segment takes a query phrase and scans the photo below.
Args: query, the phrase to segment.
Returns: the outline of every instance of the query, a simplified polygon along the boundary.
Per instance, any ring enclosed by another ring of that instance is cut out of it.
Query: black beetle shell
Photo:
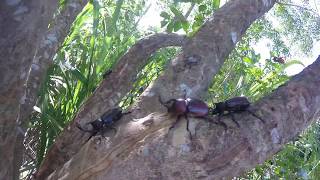
[[[230,99],[226,101],[225,102],[226,110],[229,111],[245,111],[250,105],[250,103],[246,97],[235,97]]]
[[[122,112],[121,108],[114,108],[110,110],[109,110],[102,115],[101,118],[101,119],[103,122],[104,123],[108,125],[109,125],[120,119],[122,116]]]
[[[104,124],[100,119],[96,119],[98,120],[95,120],[91,122],[90,123],[93,128],[93,131],[98,131],[103,128]]]
[[[209,110],[207,104],[201,100],[197,99],[192,99],[188,98],[186,99],[187,105],[187,111],[189,115],[196,117],[206,117],[204,116],[208,115]]]

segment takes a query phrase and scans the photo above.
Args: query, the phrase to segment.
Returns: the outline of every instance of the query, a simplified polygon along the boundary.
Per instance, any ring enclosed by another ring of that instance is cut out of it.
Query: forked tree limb
[[[169,130],[174,120],[162,113],[153,113],[143,118],[121,124],[119,133],[110,139],[97,141],[90,141],[61,169],[50,175],[49,179],[57,179],[63,177],[69,179],[148,179],[152,178],[171,179],[214,179],[231,178],[242,174],[268,159],[277,152],[287,143],[292,140],[311,123],[320,118],[320,93],[319,89],[320,79],[318,73],[320,69],[320,55],[316,61],[275,91],[252,105],[251,109],[267,122],[263,123],[249,113],[235,114],[241,128],[234,126],[230,118],[223,119],[229,126],[227,131],[220,127],[198,119],[192,119],[194,137],[191,142],[185,128],[185,123],[180,123],[179,127]]]
[[[74,179],[98,178],[109,179],[143,179],[147,177],[180,178],[188,178],[192,179],[202,177],[210,179],[214,177],[235,176],[265,159],[267,155],[272,155],[265,146],[270,140],[270,134],[263,133],[271,129],[272,142],[281,147],[282,139],[282,127],[277,128],[273,120],[263,126],[255,121],[241,122],[240,125],[245,124],[242,129],[232,129],[226,132],[219,128],[210,128],[201,121],[197,124],[193,122],[193,131],[196,136],[196,142],[190,143],[185,137],[185,127],[175,129],[171,135],[167,133],[167,129],[175,120],[158,114],[164,110],[158,101],[158,94],[166,99],[180,97],[186,90],[188,96],[199,97],[205,93],[213,75],[217,73],[226,58],[247,29],[254,21],[265,13],[273,6],[275,1],[269,0],[234,0],[229,2],[216,12],[202,27],[196,35],[183,46],[183,53],[177,57],[165,71],[142,95],[140,100],[133,109],[133,113],[123,119],[120,123],[118,134],[107,141],[101,142],[106,144],[94,146],[92,142],[85,145],[78,154],[73,157],[63,168],[52,173],[50,178],[64,177]],[[268,120],[265,114],[269,108],[266,100],[266,107],[260,109],[263,119]],[[253,154],[255,158],[246,160],[248,152]],[[252,119],[255,117],[243,115],[241,119]],[[192,61],[190,68],[184,66]],[[237,168],[233,173],[230,168]],[[251,131],[243,131],[247,127]],[[256,159],[257,155],[261,155],[260,159]],[[257,146],[263,146],[261,151]],[[229,156],[223,156],[224,151]],[[262,135],[258,134],[261,129]]]
[[[140,40],[128,50],[128,52],[121,58],[116,66],[112,71],[102,82],[92,95],[86,102],[79,111],[79,112],[68,128],[66,128],[57,139],[49,151],[37,174],[37,179],[42,179],[51,173],[55,169],[63,165],[67,161],[81,148],[82,143],[78,143],[86,139],[82,137],[83,132],[76,128],[76,124],[91,121],[97,118],[109,109],[114,108],[126,94],[130,91],[133,86],[136,75],[148,62],[148,58],[154,53],[161,48],[172,46],[183,46],[187,39],[185,35],[159,33],[147,37]]]

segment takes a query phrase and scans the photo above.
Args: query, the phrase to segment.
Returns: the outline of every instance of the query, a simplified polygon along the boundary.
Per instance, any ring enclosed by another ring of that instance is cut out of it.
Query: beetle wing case
[[[226,101],[225,102],[225,103],[227,110],[232,111],[239,111],[246,110],[250,105],[250,103],[246,97],[235,97],[230,99]]]
[[[192,99],[188,98],[187,100],[186,98],[187,106],[187,111],[191,116],[198,117],[203,117],[207,115],[208,115],[209,109],[207,104],[201,100],[197,99]]]

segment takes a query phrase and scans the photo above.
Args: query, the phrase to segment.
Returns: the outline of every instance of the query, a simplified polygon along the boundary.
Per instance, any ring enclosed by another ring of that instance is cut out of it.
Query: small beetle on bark
[[[113,127],[113,125],[115,122],[120,120],[122,116],[128,114],[132,112],[122,112],[122,109],[118,107],[119,108],[114,108],[109,110],[106,112],[99,118],[93,121],[86,123],[87,126],[89,123],[92,127],[92,129],[91,130],[85,129],[78,124],[77,125],[78,128],[82,131],[91,133],[91,134],[87,140],[87,141],[91,139],[94,136],[98,134],[96,133],[101,133],[102,136],[106,129],[111,129],[115,131],[115,132],[117,131],[115,127]]]
[[[250,113],[252,115],[257,118],[262,122],[265,123],[265,121],[250,110],[249,111],[250,103],[246,97],[234,97],[232,98],[227,100],[223,102],[215,103],[216,108],[212,110],[211,114],[218,114],[218,120],[220,123],[220,117],[224,115],[231,115],[231,117],[233,121],[239,127],[240,127],[239,123],[236,121],[233,114],[236,113],[240,113],[246,111]],[[224,113],[227,112],[227,114]]]

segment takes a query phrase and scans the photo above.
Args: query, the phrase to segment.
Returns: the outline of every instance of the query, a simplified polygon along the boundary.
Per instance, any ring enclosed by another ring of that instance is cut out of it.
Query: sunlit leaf
[[[247,63],[252,64],[253,62],[249,57],[245,57],[244,56],[243,61]]]
[[[167,12],[163,11],[160,13],[160,16],[164,18],[165,19],[170,19],[171,17]]]
[[[286,62],[283,67],[285,69],[293,65],[300,65],[304,67],[306,66],[300,61],[298,60],[291,60],[287,62]]]
[[[214,9],[218,9],[220,5],[220,0],[212,0],[213,6]]]
[[[167,26],[167,31],[169,32],[173,32],[174,26],[175,25],[173,21],[171,21]]]
[[[201,11],[205,11],[207,8],[207,6],[205,5],[200,5],[199,8],[200,13]]]
[[[182,27],[185,32],[188,32],[189,27],[189,23],[186,21],[182,21],[181,23]]]
[[[180,21],[185,20],[185,18],[180,10],[178,10],[175,6],[171,6],[169,7],[171,11],[172,11],[176,18],[177,17]]]
[[[182,26],[181,22],[175,22],[174,25],[173,29],[175,32],[181,29],[182,27]]]

